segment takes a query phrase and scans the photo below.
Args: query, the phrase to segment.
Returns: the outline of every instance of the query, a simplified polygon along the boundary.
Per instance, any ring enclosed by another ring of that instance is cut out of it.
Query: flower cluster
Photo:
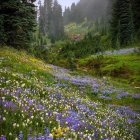
[[[0,83],[0,111],[0,125],[2,128],[0,132],[0,140],[7,140],[14,139],[21,140],[25,139],[30,140],[34,140],[73,139],[83,139],[88,140],[109,139],[113,140],[118,139],[128,140],[126,139],[134,140],[137,135],[136,127],[132,124],[140,122],[140,115],[132,111],[128,108],[109,106],[103,106],[100,102],[96,102],[92,101],[85,96],[84,91],[79,90],[74,88],[70,83],[65,84],[62,80],[66,80],[70,82],[79,86],[85,86],[89,83],[95,89],[103,96],[112,94],[112,90],[111,86],[104,90],[103,91],[103,87],[107,84],[101,80],[97,79],[98,83],[94,79],[77,76],[71,76],[66,69],[64,70],[57,67],[52,67],[53,71],[51,72],[57,72],[56,78],[53,83],[46,81],[40,76],[41,82],[37,76],[37,71],[32,71],[32,73],[24,73],[12,72],[9,70],[4,68],[0,70],[0,76],[1,74]],[[57,84],[56,81],[60,81]]]

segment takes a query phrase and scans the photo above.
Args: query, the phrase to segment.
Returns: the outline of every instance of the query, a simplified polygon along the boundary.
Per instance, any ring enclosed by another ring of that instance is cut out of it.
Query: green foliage
[[[30,41],[32,37],[32,32],[34,31],[36,14],[35,9],[35,7],[33,3],[34,1],[29,0],[31,1],[23,0],[25,1],[15,0],[10,0],[4,1],[2,0],[0,3],[0,40],[0,44],[4,44],[18,48],[25,48],[29,46]]]
[[[135,26],[136,27],[135,23],[136,25],[135,19],[137,19],[136,15],[133,13],[136,13],[133,7],[133,3],[135,2],[128,0],[116,0],[113,6],[111,24],[111,39],[112,45],[115,49],[116,46],[126,46],[134,41],[134,36],[136,33],[138,28],[134,30]]]
[[[133,0],[132,2],[132,6],[134,13],[133,11],[134,22],[134,26],[136,35],[139,41],[140,37],[140,1],[138,0]]]
[[[46,36],[42,36],[37,28],[36,32],[34,32],[31,45],[30,46],[28,50],[29,53],[34,56],[43,60],[47,61],[48,59],[48,54],[50,46],[50,39]]]
[[[83,22],[79,24],[73,23],[71,23],[65,26],[65,31],[66,35],[70,38],[73,38],[74,35],[80,35],[80,38],[84,38],[82,37],[87,34],[91,29],[93,26],[93,22],[89,22],[85,20]]]
[[[2,15],[0,15],[0,42],[2,45],[5,41],[6,43],[6,34],[4,32],[4,16]]]
[[[67,60],[68,66],[68,68],[72,70],[76,69],[76,65],[74,53],[73,52],[69,52]]]
[[[68,25],[65,27],[65,31],[68,36],[68,39],[60,43],[56,42],[50,50],[48,56],[48,58],[49,62],[60,66],[74,69],[77,68],[77,59],[83,58],[91,55],[97,53],[102,52],[107,49],[109,49],[111,48],[110,43],[108,32],[108,24],[102,19],[99,20],[95,22],[89,22],[85,19],[81,24],[72,23]]]
[[[62,48],[60,52],[59,51],[59,56],[63,58],[67,58],[72,50],[73,54],[74,53],[75,58],[78,58],[85,57],[92,54],[96,53],[101,52],[103,51],[105,46],[102,43],[101,45],[102,41],[104,43],[105,40],[102,39],[106,36],[103,36],[99,33],[94,34],[90,33],[88,33],[83,40],[71,42],[67,42],[65,46],[63,47]]]
[[[74,114],[69,114],[70,107],[71,108],[75,109],[75,112],[81,112],[78,109],[79,104],[87,106],[92,112],[93,110],[93,115],[97,115],[97,118],[104,118],[108,119],[108,116],[114,119],[115,117],[115,125],[117,126],[113,132],[108,129],[107,134],[109,131],[113,138],[116,131],[119,131],[120,135],[120,140],[125,133],[124,137],[125,139],[127,134],[122,126],[126,126],[126,121],[128,118],[124,116],[123,118],[116,114],[114,109],[105,105],[106,104],[121,105],[125,106],[125,105],[133,107],[139,109],[139,99],[135,99],[130,97],[125,97],[121,99],[115,99],[114,93],[109,94],[105,93],[107,96],[111,97],[111,100],[102,99],[99,97],[103,94],[99,92],[95,93],[94,94],[93,89],[82,84],[82,88],[76,85],[71,84],[69,78],[68,78],[67,82],[61,80],[62,77],[60,77],[59,81],[54,78],[55,72],[60,76],[61,76],[60,72],[64,72],[62,75],[66,76],[71,77],[75,77],[69,73],[54,68],[35,58],[28,55],[24,52],[18,51],[14,49],[4,48],[0,48],[0,67],[1,85],[2,90],[0,95],[3,102],[13,103],[10,107],[5,104],[1,104],[0,107],[2,111],[2,115],[1,124],[2,128],[0,132],[0,136],[5,135],[7,140],[14,139],[19,139],[21,138],[19,134],[23,133],[23,139],[27,139],[32,138],[38,134],[40,134],[36,136],[44,135],[44,128],[48,128],[50,131],[51,139],[56,137],[61,139],[64,134],[66,139],[73,135],[73,131],[69,129],[63,131],[60,129],[68,127],[66,125],[62,126],[57,122],[56,117],[56,112],[65,113],[64,116],[67,116],[68,113],[71,117]],[[87,127],[89,123],[90,124],[100,129],[101,127],[102,121],[96,119],[91,120],[91,118],[87,121],[87,115],[84,111],[78,115],[84,123],[86,117]],[[96,77],[94,82],[102,89],[107,88],[104,86],[111,87],[107,84],[108,80],[104,82],[103,79],[96,79]],[[136,123],[127,126],[135,126],[130,129],[131,132],[138,122],[136,116]],[[88,133],[91,135],[94,133],[91,129]],[[78,131],[76,131],[76,138],[72,137],[72,139],[77,139]],[[87,134],[87,131],[82,129],[83,133]],[[51,118],[48,114],[52,111]],[[96,126],[96,121],[101,122]],[[101,137],[99,138],[100,140],[102,136],[102,132],[100,133]],[[61,94],[53,94],[59,92]],[[80,117],[82,113],[84,116]],[[108,125],[107,128],[111,128]],[[80,77],[83,79],[85,77]],[[133,137],[131,135],[130,139]],[[60,99],[62,96],[62,100]],[[106,134],[104,137],[106,138]],[[62,95],[58,96],[55,95]],[[55,96],[56,98],[52,97]]]
[[[140,59],[139,54],[131,54],[127,55],[120,55],[102,56],[91,56],[86,58],[80,59],[79,59],[77,63],[80,68],[81,69],[85,68],[86,69],[92,74],[100,76],[110,76],[116,78],[122,79],[126,79],[126,81],[128,84],[132,84],[134,87],[134,85],[138,86],[140,81],[139,71],[140,67],[139,63]]]

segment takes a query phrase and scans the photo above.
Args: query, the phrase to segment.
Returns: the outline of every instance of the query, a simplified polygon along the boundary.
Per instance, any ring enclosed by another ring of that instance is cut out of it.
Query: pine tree
[[[140,0],[132,0],[132,5],[134,13],[133,15],[134,19],[134,26],[135,32],[138,36],[139,40],[140,38]]]
[[[0,21],[1,19],[0,26],[1,26],[0,31],[0,36],[4,36],[0,39],[0,44],[4,44],[18,48],[25,48],[30,45],[29,44],[32,36],[32,31],[33,33],[35,25],[36,21],[35,20],[36,18],[35,5],[32,3],[36,1],[34,0],[1,0],[0,3]]]
[[[111,36],[112,46],[116,47],[117,41],[120,46],[121,46],[129,44],[133,39],[134,30],[132,29],[134,29],[133,22],[133,17],[132,6],[130,0],[116,0],[116,2],[114,3],[112,15],[111,26]]]
[[[69,6],[67,9],[65,6],[65,10],[63,15],[64,23],[65,25],[69,23],[70,21],[70,14],[71,14]],[[75,12],[75,14],[76,14],[76,13]]]
[[[44,3],[44,7],[43,5],[42,7],[40,3],[40,8],[39,7],[40,11],[39,22],[39,29],[41,34],[42,32],[42,35],[48,35],[50,39],[51,39],[53,43],[54,41],[54,40],[62,38],[64,34],[64,29],[62,13],[62,9],[60,3],[59,5],[57,0],[55,0],[53,4],[52,1],[53,0],[45,0]]]
[[[40,13],[39,18],[39,25],[40,33],[42,33],[44,35],[49,35],[50,36],[51,29],[52,19],[52,4],[53,6],[52,0],[44,0],[44,4],[42,7],[41,2],[40,0],[39,6],[40,4],[39,9]]]
[[[0,15],[0,44],[4,44],[6,41],[6,33],[4,31],[4,15]]]
[[[62,9],[60,3],[59,5],[57,0],[54,1],[53,10],[53,17],[52,21],[51,34],[51,39],[55,40],[58,39],[62,38],[64,34],[64,29],[63,20],[62,13]]]
[[[48,33],[49,37],[50,35],[51,29],[52,19],[52,15],[53,17],[52,12],[52,7],[53,3],[52,0],[45,0],[44,3],[45,17],[45,23],[46,27],[45,25],[46,33]]]
[[[133,18],[132,14],[133,16],[132,10],[132,6],[130,2],[130,0],[124,0],[120,3],[122,3],[120,9],[121,12],[120,17],[120,44],[122,45],[126,45],[132,41],[133,35]]]
[[[71,8],[70,18],[69,16],[70,19],[68,19],[72,22],[76,21],[76,18],[75,13],[76,7],[75,3],[72,3]]]
[[[41,1],[39,1],[39,33],[45,36],[46,35],[46,31],[45,26],[46,28],[45,21],[45,15],[44,6],[41,5]]]
[[[120,29],[120,12],[121,2],[118,0],[116,0],[116,1],[113,6],[112,13],[111,26],[110,31],[111,35],[111,39],[112,47],[116,47],[116,45],[119,39]]]

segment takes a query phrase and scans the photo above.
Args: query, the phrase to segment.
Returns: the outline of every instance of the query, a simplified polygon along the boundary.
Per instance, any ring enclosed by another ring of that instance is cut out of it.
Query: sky
[[[78,0],[58,0],[59,4],[61,4],[64,11],[66,5],[68,7],[69,5],[70,7],[73,2],[75,2],[76,3],[80,1]]]
[[[58,0],[59,4],[62,5],[62,8],[64,12],[65,6],[67,7],[72,5],[71,4],[74,2],[76,3],[80,1],[81,0]],[[45,0],[41,0],[43,4],[43,2]],[[40,0],[36,0],[38,1]],[[36,3],[37,3],[37,2],[36,1]]]

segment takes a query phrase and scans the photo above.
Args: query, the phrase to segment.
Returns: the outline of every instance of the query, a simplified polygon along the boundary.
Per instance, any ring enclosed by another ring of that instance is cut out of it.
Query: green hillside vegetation
[[[80,24],[72,23],[69,24],[65,26],[65,31],[66,35],[70,38],[74,37],[72,36],[80,35],[80,39],[81,39],[85,36],[84,35],[88,33],[90,29],[90,25],[89,27],[90,23],[92,26],[92,23],[88,22],[85,20],[84,22]]]
[[[97,56],[91,56],[87,58],[78,60],[78,67],[81,69],[83,69],[90,73],[94,75],[103,76],[109,76],[118,79],[123,82],[127,83],[129,86],[129,84],[134,87],[137,86],[139,87],[140,79],[140,74],[139,70],[140,68],[139,61],[140,63],[140,58],[139,54],[124,54],[122,55],[113,55],[109,56],[105,55]]]
[[[140,0],[79,0],[78,4],[73,3],[63,11],[63,7],[59,4],[58,0],[25,0],[1,0],[0,3],[0,129],[0,140],[140,140],[140,46]]]
[[[19,51],[5,47],[0,48],[0,73],[1,81],[4,81],[0,85],[1,94],[2,102],[8,102],[12,104],[8,109],[6,105],[2,111],[3,121],[1,123],[2,128],[0,134],[1,135],[6,135],[8,139],[14,139],[22,134],[24,139],[27,139],[27,134],[28,138],[40,133],[43,133],[45,126],[50,132],[50,138],[55,137],[53,138],[67,137],[71,136],[72,138],[76,137],[69,129],[66,125],[64,126],[60,126],[59,121],[55,120],[55,112],[57,111],[61,113],[66,112],[71,108],[68,107],[70,103],[61,104],[59,101],[59,105],[56,106],[49,104],[56,101],[55,97],[60,96],[61,93],[62,100],[60,101],[63,102],[63,98],[66,98],[66,100],[73,98],[75,107],[79,104],[79,100],[77,105],[75,104],[78,97],[82,104],[83,103],[89,105],[89,101],[93,101],[100,105],[96,108],[98,116],[102,115],[106,112],[108,108],[106,104],[120,105],[124,105],[129,106],[135,110],[139,111],[139,99],[134,99],[128,96],[121,99],[115,98],[115,93],[110,96],[113,100],[104,99],[100,99],[97,94],[93,92],[89,86],[85,86],[85,90],[81,91],[79,87],[73,84],[72,85],[70,81],[60,80],[53,76],[53,71],[55,73],[52,66],[48,65],[42,61],[33,57],[22,51]],[[133,60],[131,64],[128,62],[129,67],[135,66],[135,72],[139,69],[137,64],[139,59],[137,55],[128,56],[124,56],[125,60],[129,61]],[[46,120],[44,117],[46,114],[45,110],[39,109],[34,109],[39,105],[46,105],[49,110],[53,112],[52,116]],[[84,66],[91,59],[88,58],[85,63],[82,59],[79,63]],[[113,56],[114,61],[120,60],[124,57],[118,57]],[[118,120],[116,120],[118,124],[122,123]],[[99,102],[100,101],[104,106],[102,106]],[[138,127],[138,124],[133,124]],[[110,64],[109,59],[106,58]],[[29,111],[27,106],[31,109]],[[84,133],[86,131],[80,130]],[[124,131],[123,135],[125,135],[125,129]],[[53,96],[53,102],[51,99]],[[32,116],[29,116],[31,112]],[[121,132],[122,130],[122,124],[121,126]],[[65,107],[61,106],[65,105]],[[103,135],[101,134],[99,137]],[[11,93],[8,92],[11,91]],[[34,104],[31,103],[34,102]]]

